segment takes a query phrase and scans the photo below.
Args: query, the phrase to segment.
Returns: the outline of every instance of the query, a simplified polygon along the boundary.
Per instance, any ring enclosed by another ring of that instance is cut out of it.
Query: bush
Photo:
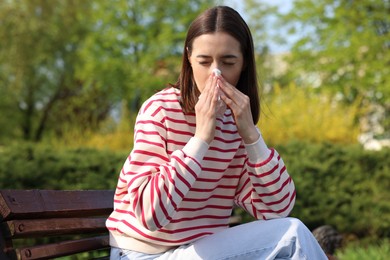
[[[276,84],[273,91],[264,95],[262,103],[262,116],[258,124],[267,142],[275,145],[285,143],[294,140],[308,141],[314,143],[320,143],[326,141],[334,143],[347,144],[356,144],[358,141],[359,127],[357,120],[363,111],[359,108],[360,100],[350,105],[344,104],[328,94],[324,93],[316,94],[312,90],[298,87],[292,84],[282,89]]]
[[[108,189],[114,189],[116,186],[117,178],[122,165],[126,158],[126,154],[124,153],[82,148],[72,149],[64,149],[56,150],[49,146],[29,144],[19,144],[14,146],[8,147],[0,151],[0,181],[2,189]]]
[[[295,182],[297,193],[296,204],[291,215],[298,217],[312,229],[325,224],[331,225],[343,233],[349,233],[359,237],[390,237],[390,191],[390,149],[377,152],[364,150],[359,146],[344,146],[327,143],[319,144],[312,144],[300,142],[292,142],[287,145],[276,148],[282,156],[289,172]]]
[[[63,133],[60,137],[52,133],[45,136],[43,143],[48,144],[59,149],[70,148],[88,148],[102,150],[109,150],[118,151],[130,149],[133,145],[133,128],[135,123],[136,115],[129,110],[125,101],[123,101],[120,111],[120,119],[118,123],[112,118],[108,119],[101,123],[99,129],[90,129],[90,130],[74,128],[70,127],[69,129],[63,127]]]
[[[390,236],[390,194],[390,183],[390,149],[379,151],[367,151],[356,145],[343,146],[328,143],[314,144],[296,141],[276,147],[286,164],[288,171],[294,180],[297,192],[296,204],[291,215],[300,219],[311,229],[326,224],[334,226],[340,232],[360,238],[369,237],[373,239]],[[119,172],[129,152],[117,152],[87,148],[67,149],[55,149],[51,146],[24,144],[7,147],[0,150],[0,177],[1,189],[115,189]],[[248,215],[243,214],[244,221],[249,220]]]
[[[363,259],[380,260],[385,260],[389,258],[390,254],[390,241],[386,239],[382,240],[377,242],[379,243],[374,243],[370,245],[354,244],[353,243],[344,248],[337,251],[336,253],[337,259],[344,260],[359,260]]]

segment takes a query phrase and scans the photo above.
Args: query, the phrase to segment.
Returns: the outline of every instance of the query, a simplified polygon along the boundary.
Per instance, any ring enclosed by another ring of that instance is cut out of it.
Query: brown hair
[[[193,112],[199,95],[199,91],[195,84],[191,65],[188,59],[188,57],[192,50],[192,45],[195,38],[204,34],[211,34],[217,32],[226,32],[240,42],[241,49],[244,59],[244,68],[241,74],[238,82],[236,88],[249,97],[254,124],[258,122],[260,114],[260,100],[259,96],[255,62],[253,40],[249,27],[237,11],[227,6],[218,6],[207,10],[201,14],[191,23],[186,36],[182,60],[182,66],[178,81],[173,86],[181,90],[181,100],[184,112]]]

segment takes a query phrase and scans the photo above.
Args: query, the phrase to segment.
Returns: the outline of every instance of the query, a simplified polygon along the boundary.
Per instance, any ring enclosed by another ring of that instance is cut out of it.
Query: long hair
[[[195,38],[204,34],[212,34],[218,32],[222,32],[227,33],[236,39],[240,44],[244,60],[244,67],[236,87],[239,90],[250,98],[251,111],[253,118],[253,122],[257,124],[260,114],[260,99],[259,95],[255,61],[253,41],[249,27],[237,11],[227,6],[217,6],[207,10],[198,16],[191,24],[188,30],[183,51],[181,72],[177,81],[173,86],[181,90],[181,99],[183,110],[189,113],[194,112],[194,108],[200,94],[194,80],[192,68],[188,58],[191,53]]]

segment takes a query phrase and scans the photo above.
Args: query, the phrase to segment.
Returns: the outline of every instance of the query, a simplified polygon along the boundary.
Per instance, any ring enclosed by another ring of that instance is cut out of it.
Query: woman
[[[247,25],[236,11],[228,7],[219,6],[205,11],[190,25],[185,42],[181,74],[176,84],[154,95],[144,103],[139,112],[135,126],[133,150],[124,165],[119,177],[114,200],[114,211],[107,220],[107,226],[110,232],[111,259],[225,259],[229,258],[248,259],[271,259],[280,258],[303,259],[327,259],[310,232],[299,220],[287,217],[295,202],[295,187],[282,160],[276,151],[267,147],[256,125],[260,112],[260,108],[252,38]],[[237,204],[259,220],[232,228],[227,228],[233,206]],[[217,69],[220,73],[212,73]]]

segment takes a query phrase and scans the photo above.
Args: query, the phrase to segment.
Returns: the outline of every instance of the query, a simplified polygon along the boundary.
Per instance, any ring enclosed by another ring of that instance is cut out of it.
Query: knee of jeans
[[[296,233],[310,233],[311,235],[311,232],[305,224],[300,220],[296,218],[288,218],[290,222],[290,227],[295,230],[298,232]]]
[[[286,218],[288,219],[292,226],[293,225],[298,227],[303,225],[304,226],[305,226],[303,222],[299,219],[291,217]]]

